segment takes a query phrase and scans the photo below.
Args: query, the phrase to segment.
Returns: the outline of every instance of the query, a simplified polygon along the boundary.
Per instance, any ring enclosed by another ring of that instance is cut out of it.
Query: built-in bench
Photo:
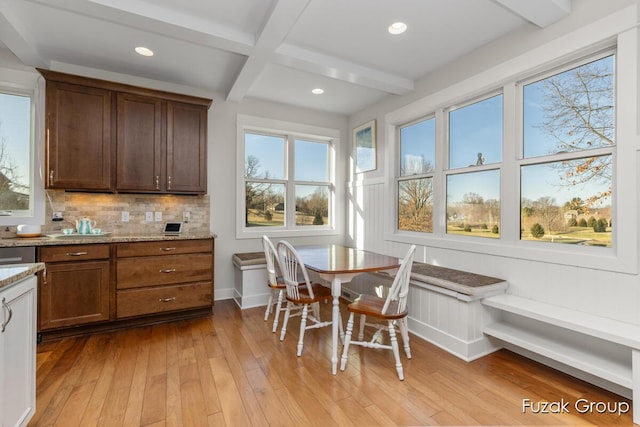
[[[495,320],[487,314],[488,310],[481,304],[481,299],[506,292],[508,284],[504,280],[472,273],[418,262],[414,262],[411,276],[412,296],[410,300],[409,328],[414,333],[467,361],[472,360],[499,349],[500,345],[490,340],[482,331],[484,325]],[[263,252],[235,253],[232,258],[236,271],[234,290],[234,300],[241,309],[265,305],[268,300],[266,265]],[[355,277],[351,282],[342,285],[342,295],[345,299],[352,300],[360,294],[373,292],[372,282],[386,289],[391,285],[393,277],[384,273],[367,273]]]
[[[496,310],[499,314],[495,323],[484,326],[484,333],[500,340],[505,347],[525,355],[540,360],[535,355],[542,356],[545,363],[633,400],[633,422],[640,425],[640,326],[622,322],[513,295],[503,294],[484,299],[483,304]]]

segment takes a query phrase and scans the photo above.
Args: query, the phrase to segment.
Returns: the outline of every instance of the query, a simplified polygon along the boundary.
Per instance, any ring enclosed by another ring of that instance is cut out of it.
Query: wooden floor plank
[[[397,379],[392,352],[356,347],[350,349],[347,370],[334,376],[330,374],[331,331],[328,327],[307,332],[302,357],[295,356],[299,318],[292,318],[286,339],[282,342],[271,331],[272,321],[263,322],[264,307],[241,311],[232,301],[216,301],[213,316],[77,338],[67,338],[38,345],[37,366],[37,411],[29,426],[146,426],[292,426],[515,425],[545,426],[550,425],[632,425],[632,414],[589,413],[543,414],[522,411],[522,399],[537,401],[565,400],[573,404],[577,399],[614,404],[631,404],[629,400],[505,350],[500,351],[471,362],[465,362],[415,336],[411,337],[412,359],[408,361],[401,351],[405,381]],[[331,305],[321,305],[322,317],[330,317]]]

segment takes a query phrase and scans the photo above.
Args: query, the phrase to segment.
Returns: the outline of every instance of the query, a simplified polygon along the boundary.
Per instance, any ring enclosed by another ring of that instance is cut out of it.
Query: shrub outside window
[[[523,101],[523,155],[520,164],[521,186],[521,239],[546,242],[608,247],[612,245],[612,224],[613,166],[615,143],[615,56],[609,53],[594,60],[522,85]]]

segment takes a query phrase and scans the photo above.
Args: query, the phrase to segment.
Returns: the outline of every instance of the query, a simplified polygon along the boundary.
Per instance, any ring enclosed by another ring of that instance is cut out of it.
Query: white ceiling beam
[[[210,20],[161,7],[149,2],[141,0],[60,0],[53,3],[49,0],[26,0],[42,5],[140,30],[147,31],[180,40],[243,55],[247,55],[252,50],[254,43],[254,34],[240,31],[230,26]]]
[[[569,15],[572,9],[571,4],[571,0],[493,0],[522,18],[536,25],[542,29],[552,24]]]
[[[10,4],[7,0],[0,3],[0,39],[13,53],[23,64],[30,66],[44,68],[48,68],[48,62],[44,60],[32,43],[23,35],[28,33],[22,28],[18,28],[19,20],[13,14],[10,9]]]
[[[277,50],[273,59],[275,63],[292,68],[344,81],[393,94],[401,95],[414,91],[414,81],[406,78],[367,67],[331,56],[312,51],[284,42]]]
[[[293,26],[297,23],[298,19],[311,0],[277,0],[268,16],[266,18],[261,31],[257,38],[254,49],[249,55],[227,95],[226,99],[230,101],[239,101],[244,97],[260,74],[268,64],[274,54],[275,50],[279,47]]]

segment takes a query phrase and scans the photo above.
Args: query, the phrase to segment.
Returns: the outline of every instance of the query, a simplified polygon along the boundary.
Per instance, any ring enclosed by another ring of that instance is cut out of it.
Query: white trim
[[[396,215],[388,214],[385,220],[385,239],[391,241],[520,259],[524,259],[634,274],[638,273],[637,181],[636,156],[639,141],[637,128],[638,106],[636,100],[638,92],[638,30],[637,26],[638,6],[632,5],[523,54],[389,113],[385,117],[386,154],[388,175],[386,196],[390,207],[394,204],[397,196],[395,192],[397,154],[396,131],[397,126],[442,110],[448,106],[494,91],[503,86],[506,93],[514,91],[513,83],[616,45],[616,106],[616,174],[614,178],[615,198],[624,196],[624,209],[615,209],[614,225],[619,232],[614,232],[613,248],[572,247],[570,252],[556,244],[520,241],[518,234],[504,227],[514,227],[514,216],[519,217],[519,212],[514,212],[511,206],[520,206],[513,198],[520,192],[515,190],[515,153],[505,150],[503,158],[504,174],[502,178],[502,220],[508,217],[513,219],[502,223],[501,240],[477,238],[444,234],[443,213],[436,207],[443,203],[434,203],[434,234],[398,232],[394,224]],[[505,140],[516,132],[509,127],[519,119],[505,117]],[[444,184],[434,182],[434,196],[444,200]],[[441,173],[445,159],[444,153],[437,154],[441,164],[436,166],[436,176]]]

